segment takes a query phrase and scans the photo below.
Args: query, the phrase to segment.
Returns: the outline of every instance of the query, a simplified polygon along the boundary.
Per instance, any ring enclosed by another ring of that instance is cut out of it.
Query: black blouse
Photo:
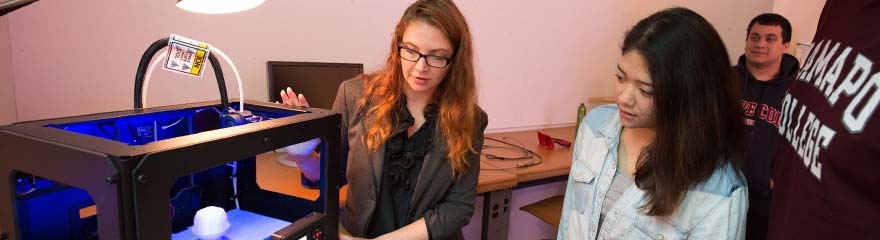
[[[407,215],[410,208],[413,192],[425,155],[432,148],[432,135],[436,119],[437,109],[435,105],[429,104],[426,108],[424,113],[426,121],[411,137],[407,137],[407,129],[413,125],[415,121],[405,104],[401,103],[398,107],[398,115],[399,123],[392,133],[396,133],[387,140],[381,183],[376,208],[373,214],[366,232],[367,237],[374,238],[401,228],[411,223]]]

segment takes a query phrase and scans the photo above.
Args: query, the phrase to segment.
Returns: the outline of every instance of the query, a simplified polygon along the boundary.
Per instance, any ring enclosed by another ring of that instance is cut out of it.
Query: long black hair
[[[743,148],[743,128],[741,108],[738,104],[740,96],[740,86],[734,78],[728,54],[720,37],[711,24],[698,14],[688,9],[679,7],[660,11],[640,21],[627,33],[622,48],[622,52],[636,51],[643,57],[653,82],[656,125],[656,138],[640,154],[635,177],[636,185],[645,191],[648,201],[644,207],[649,216],[666,216],[675,211],[690,188],[708,179],[716,169],[730,162],[737,170],[741,161],[741,152]]]

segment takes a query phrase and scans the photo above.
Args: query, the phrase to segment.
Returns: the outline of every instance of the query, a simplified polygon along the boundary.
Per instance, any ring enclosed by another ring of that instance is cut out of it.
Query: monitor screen
[[[310,107],[326,109],[331,109],[339,86],[344,81],[355,77],[363,73],[363,64],[357,63],[332,63],[298,62],[268,61],[268,67],[269,91],[270,101],[281,101],[279,94],[281,90],[291,87],[296,93],[305,95]]]

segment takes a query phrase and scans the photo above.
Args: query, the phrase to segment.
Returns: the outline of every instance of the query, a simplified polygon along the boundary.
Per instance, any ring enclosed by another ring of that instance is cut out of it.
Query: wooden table
[[[564,195],[558,195],[560,196],[555,196],[521,207],[520,210],[525,211],[531,213],[535,216],[543,221],[558,228],[561,216],[564,200]]]
[[[535,152],[544,158],[543,163],[532,166],[516,168],[516,165],[531,162],[531,159],[519,160],[491,160],[482,155],[481,160],[481,169],[477,188],[477,192],[484,195],[482,235],[482,239],[508,239],[507,233],[508,229],[512,188],[523,183],[567,175],[570,169],[572,152],[571,147],[563,147],[557,144],[554,150],[544,149],[539,146],[537,138],[537,130],[553,137],[571,141],[574,145],[575,127],[565,127],[534,130],[485,134],[489,137],[510,142],[531,150]],[[298,168],[283,166],[277,162],[277,157],[275,153],[266,153],[257,156],[257,180],[260,188],[306,199],[316,199],[320,193],[318,189],[310,189],[302,187],[299,180],[300,172]],[[506,149],[488,148],[482,152],[504,156],[515,156],[522,153]],[[340,190],[340,207],[346,202],[347,185]],[[502,146],[502,144],[486,139],[483,144]]]
[[[555,138],[566,140],[574,143],[576,130],[574,126],[569,127],[553,128],[523,131],[507,132],[486,134],[487,137],[505,141],[530,150],[544,158],[542,163],[526,167],[516,167],[538,160],[536,159],[508,160],[491,160],[484,156],[481,157],[481,178],[478,187],[483,184],[483,175],[497,174],[504,172],[515,176],[514,186],[529,182],[537,181],[550,178],[568,175],[571,164],[572,148],[555,145],[554,151],[540,147],[537,136],[538,131]],[[512,187],[497,189],[483,193],[484,198],[481,239],[508,239],[507,233],[509,228],[510,212],[510,206],[512,194]],[[511,157],[522,156],[522,152],[503,148],[491,147],[484,147],[483,154],[492,154],[503,157]],[[486,138],[483,145],[498,146],[509,146]]]
[[[574,127],[556,128],[500,133],[490,133],[485,136],[503,140],[513,138],[508,141],[532,150],[544,158],[543,163],[534,166],[519,168],[514,168],[516,164],[527,163],[533,160],[491,160],[484,157],[481,158],[481,168],[477,189],[477,193],[484,193],[513,187],[520,183],[554,177],[568,175],[571,163],[571,148],[564,147],[557,145],[554,151],[542,148],[538,144],[536,132],[540,131],[550,136],[574,142],[575,131]],[[303,188],[299,183],[300,172],[298,168],[283,166],[276,161],[277,157],[275,153],[265,153],[257,156],[257,166],[258,184],[267,190],[313,200],[319,195],[319,190]],[[501,149],[484,149],[484,153],[489,153],[508,156],[519,153]],[[345,186],[340,193],[340,203],[345,201]],[[496,145],[501,145],[486,139],[485,144]],[[489,170],[485,168],[502,168],[505,170]]]
[[[277,162],[277,157],[276,153],[265,153],[257,156],[257,183],[263,189],[288,195],[311,200],[316,200],[320,194],[320,190],[305,188],[300,184],[300,168],[284,166]],[[517,176],[507,171],[481,171],[478,182],[477,193],[484,193],[504,189],[508,189],[515,186],[518,180]],[[347,184],[340,191],[340,205],[344,204],[346,200]]]
[[[263,189],[300,198],[314,201],[320,196],[320,189],[311,189],[303,187],[300,181],[301,172],[299,168],[294,167],[290,167],[280,164],[277,160],[278,153],[269,152],[263,154],[257,155],[256,164],[257,184]],[[343,206],[346,200],[348,187],[345,185],[339,190],[339,205]]]
[[[557,144],[553,150],[551,150],[540,147],[537,137],[537,132],[539,131],[552,137],[570,141],[573,145],[576,132],[574,126],[569,127],[556,128],[511,132],[486,134],[485,136],[501,140],[510,139],[508,142],[516,144],[535,152],[545,159],[542,163],[534,166],[518,168],[514,167],[518,164],[530,163],[533,159],[517,160],[491,160],[484,157],[482,163],[499,168],[506,168],[506,171],[517,176],[517,183],[521,183],[553,177],[568,175],[570,169],[572,153],[572,147],[564,147]],[[489,148],[482,152],[494,154],[501,156],[513,156],[510,150]],[[501,145],[493,141],[485,140],[486,144]]]
[[[517,176],[509,172],[505,171],[484,171],[484,170],[480,172],[478,181],[477,192],[478,194],[501,190],[505,189],[509,189],[516,186],[518,180]]]

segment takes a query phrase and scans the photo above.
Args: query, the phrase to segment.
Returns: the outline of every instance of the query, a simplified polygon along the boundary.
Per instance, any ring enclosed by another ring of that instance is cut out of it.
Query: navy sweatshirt
[[[768,81],[758,81],[753,75],[749,73],[746,67],[746,59],[744,55],[739,58],[739,64],[735,67],[743,85],[743,97],[742,104],[748,139],[748,151],[745,155],[746,159],[742,170],[748,181],[750,196],[769,197],[770,191],[769,185],[772,165],[776,150],[776,137],[781,115],[780,106],[784,96],[797,74],[799,63],[797,59],[788,54],[784,54],[782,60],[779,71],[774,78]]]
[[[779,71],[772,80],[764,81],[759,81],[749,72],[746,66],[746,59],[744,55],[739,58],[738,65],[734,67],[742,83],[743,89],[743,96],[742,105],[744,112],[744,121],[747,125],[746,132],[748,146],[744,162],[741,169],[747,180],[749,188],[749,207],[746,223],[746,239],[751,240],[766,239],[769,216],[769,209],[771,197],[770,179],[773,160],[776,154],[778,129],[781,115],[780,106],[787,91],[796,76],[799,66],[798,60],[791,55],[783,54]]]

